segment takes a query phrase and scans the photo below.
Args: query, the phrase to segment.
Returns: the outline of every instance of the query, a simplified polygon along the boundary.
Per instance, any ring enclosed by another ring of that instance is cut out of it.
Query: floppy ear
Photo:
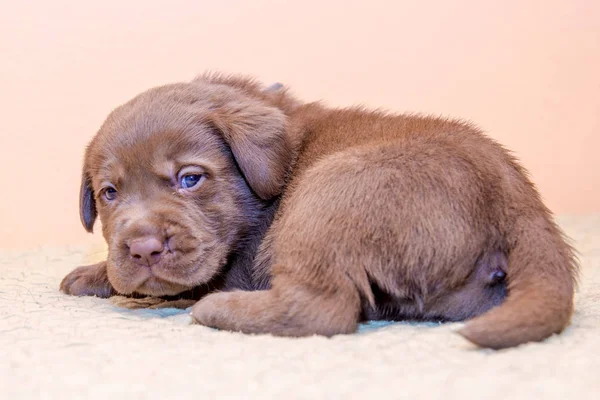
[[[236,160],[249,185],[258,196],[266,200],[273,198],[281,193],[287,173],[293,158],[293,147],[287,133],[287,119],[283,112],[276,108],[267,106],[257,101],[247,99],[229,102],[213,110],[212,121],[221,132],[224,139],[229,145]]]
[[[93,189],[92,188],[91,181],[88,174],[84,171],[82,177],[80,191],[80,215],[81,221],[87,232],[93,232],[93,227],[97,216],[97,212]]]
[[[279,82],[275,82],[263,90],[264,93],[275,93],[285,88],[283,84]]]

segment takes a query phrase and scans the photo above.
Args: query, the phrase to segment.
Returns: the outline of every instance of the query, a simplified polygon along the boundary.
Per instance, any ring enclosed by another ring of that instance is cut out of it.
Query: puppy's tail
[[[540,341],[555,333],[561,332],[569,323],[573,308],[573,298],[578,269],[578,265],[573,251],[560,230],[551,219],[548,211],[544,210],[541,214],[518,217],[509,239],[508,272],[508,295],[503,304],[468,322],[458,333],[479,346],[497,349],[510,347],[532,341]]]

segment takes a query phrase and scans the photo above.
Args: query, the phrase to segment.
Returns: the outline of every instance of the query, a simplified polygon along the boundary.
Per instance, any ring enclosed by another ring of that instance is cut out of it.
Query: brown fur
[[[470,124],[446,119],[406,115],[393,115],[359,109],[330,109],[317,103],[301,104],[277,86],[265,91],[255,82],[242,78],[205,75],[191,82],[150,89],[112,112],[87,149],[82,177],[81,212],[83,225],[91,232],[97,213],[102,221],[103,233],[109,245],[108,262],[73,271],[60,286],[69,294],[109,296],[115,293],[172,296],[201,286],[216,292],[203,297],[191,310],[197,323],[244,332],[295,336],[354,332],[362,319],[407,319],[470,320],[460,333],[479,346],[502,348],[540,340],[560,331],[570,322],[577,266],[572,251],[521,165],[503,148]],[[130,243],[150,236],[166,243],[158,263],[142,265],[130,255]],[[191,165],[207,177],[196,190],[181,189],[176,179],[179,169]],[[108,202],[101,190],[109,181],[117,190],[117,199]]]

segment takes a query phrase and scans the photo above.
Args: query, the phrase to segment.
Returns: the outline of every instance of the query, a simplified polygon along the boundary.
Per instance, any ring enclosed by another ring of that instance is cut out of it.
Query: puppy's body
[[[204,284],[225,290],[205,297],[192,308],[193,317],[200,323],[225,329],[292,336],[354,332],[360,319],[401,318],[460,320],[476,317],[460,332],[478,345],[499,348],[544,338],[563,329],[570,319],[576,266],[571,250],[519,164],[500,146],[466,123],[418,116],[396,116],[356,109],[332,110],[317,104],[300,104],[279,89],[264,91],[250,81],[205,76],[194,82],[151,90],[115,111],[93,141],[87,153],[82,190],[82,219],[90,230],[98,207],[110,253],[106,266],[107,276],[115,292],[172,295]],[[62,289],[72,294],[114,293],[101,284],[96,291],[83,281],[77,277],[67,277]],[[189,164],[207,176],[200,187],[192,190],[174,183]],[[142,265],[134,248],[164,241],[158,252],[144,253]],[[110,182],[120,197],[109,201],[102,198],[103,182]]]

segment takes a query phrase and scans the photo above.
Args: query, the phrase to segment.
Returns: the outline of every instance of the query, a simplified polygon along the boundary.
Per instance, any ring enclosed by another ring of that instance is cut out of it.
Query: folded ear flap
[[[230,147],[237,163],[253,191],[260,197],[267,200],[281,194],[287,173],[293,158],[293,148],[287,133],[287,118],[281,110],[248,99],[227,103],[213,110],[212,121]]]
[[[88,175],[84,170],[82,177],[80,191],[80,215],[81,221],[87,232],[93,232],[93,227],[97,216],[97,212],[93,189],[91,184],[91,180]]]

